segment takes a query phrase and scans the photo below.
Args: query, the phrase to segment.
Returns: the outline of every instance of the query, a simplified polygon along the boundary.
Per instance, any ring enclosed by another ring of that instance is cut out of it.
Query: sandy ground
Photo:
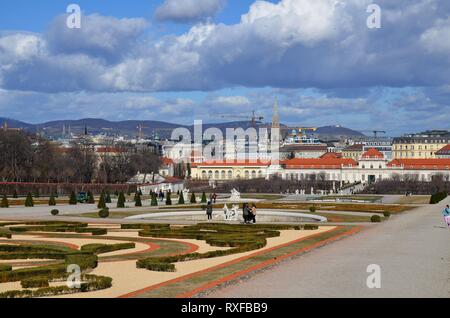
[[[266,250],[286,243],[330,230],[335,227],[327,226],[313,231],[297,231],[293,230],[281,231],[280,237],[269,238],[267,246],[259,250],[244,253],[209,259],[197,260],[182,262],[176,264],[177,271],[173,273],[155,272],[142,269],[136,269],[136,260],[99,263],[99,266],[91,273],[98,275],[108,276],[113,278],[113,287],[109,289],[90,293],[61,296],[67,298],[110,298],[117,297],[157,284],[186,275],[207,269],[214,266],[257,252]],[[95,243],[108,244],[124,243],[124,241],[106,240],[85,238],[48,238],[39,236],[19,235],[15,235],[14,239],[20,240],[41,241],[46,241],[50,242],[55,241],[78,246]],[[214,247],[203,241],[194,240],[164,239],[168,241],[185,242],[198,246],[197,252],[202,253],[217,250],[230,249],[227,247]],[[141,243],[136,243],[136,248],[118,251],[100,255],[107,256],[118,255],[138,252],[147,250],[149,245]],[[108,236],[126,237],[133,238],[139,237],[136,230],[110,232]],[[8,283],[0,284],[0,292],[4,291],[21,289],[20,282]],[[0,239],[0,244],[4,243],[8,243],[6,239]]]
[[[157,284],[179,277],[200,271],[253,253],[266,250],[279,245],[320,233],[331,230],[335,227],[321,227],[317,230],[309,231],[293,231],[295,230],[281,231],[280,237],[273,238],[269,238],[267,246],[259,250],[244,253],[209,259],[196,260],[176,263],[177,272],[171,273],[155,272],[142,269],[136,269],[136,261],[127,261],[107,263],[100,263],[98,267],[92,273],[98,275],[108,276],[113,278],[113,287],[109,289],[90,293],[72,295],[60,296],[66,298],[112,298],[117,297]]]

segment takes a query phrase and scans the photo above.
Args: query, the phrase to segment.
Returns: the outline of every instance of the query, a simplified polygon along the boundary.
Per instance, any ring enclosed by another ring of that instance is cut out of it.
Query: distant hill
[[[69,130],[73,133],[79,134],[83,133],[86,127],[90,134],[108,133],[109,134],[118,134],[130,137],[135,137],[138,133],[139,127],[142,127],[143,132],[146,136],[150,136],[157,132],[163,138],[169,138],[172,130],[179,127],[186,128],[193,131],[193,125],[183,125],[159,121],[140,121],[136,120],[118,121],[110,121],[102,119],[89,118],[76,120],[60,120],[47,122],[39,124],[31,124],[7,118],[0,118],[0,126],[6,122],[10,128],[21,128],[30,132],[44,132],[48,136],[60,136],[64,127],[67,133]],[[362,137],[362,133],[351,129],[339,126],[326,126],[318,128],[316,135],[320,138],[338,138],[342,136],[353,137],[357,136]],[[204,129],[215,127],[221,129],[225,135],[226,128],[235,128],[242,127],[244,130],[252,126],[249,122],[236,121],[238,122],[232,122],[208,124],[206,122],[203,126]]]
[[[347,128],[340,126],[324,126],[324,127],[317,128],[319,129],[314,133],[320,138],[326,139],[329,138],[338,138],[342,136],[343,137],[362,137],[366,136],[363,133]]]

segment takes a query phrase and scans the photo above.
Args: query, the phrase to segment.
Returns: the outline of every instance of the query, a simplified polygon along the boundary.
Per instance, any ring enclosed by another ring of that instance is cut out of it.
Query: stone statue
[[[182,191],[183,197],[185,202],[190,202],[189,194],[190,190],[189,189],[185,189]]]
[[[223,207],[224,214],[223,216],[225,221],[237,221],[238,219],[238,209],[239,209],[237,205],[233,205],[231,211],[225,203],[224,209]]]
[[[231,192],[231,196],[229,200],[232,201],[239,201],[241,198],[241,193],[235,189],[232,189]]]

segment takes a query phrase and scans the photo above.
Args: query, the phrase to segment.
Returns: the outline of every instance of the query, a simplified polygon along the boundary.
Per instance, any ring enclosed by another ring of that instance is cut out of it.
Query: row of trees
[[[410,193],[420,195],[430,195],[441,192],[450,193],[450,182],[445,180],[444,176],[437,175],[433,177],[432,181],[428,182],[419,180],[417,177],[405,175],[406,176],[395,176],[388,180],[382,180],[368,186],[362,193],[369,194],[401,194]]]
[[[69,183],[125,183],[139,171],[145,173],[156,173],[161,165],[160,158],[149,149],[136,150],[131,146],[126,146],[128,151],[111,154],[107,152],[98,155],[92,146],[82,142],[74,145],[68,149],[62,149],[49,141],[18,131],[0,131],[0,181],[15,182]]]

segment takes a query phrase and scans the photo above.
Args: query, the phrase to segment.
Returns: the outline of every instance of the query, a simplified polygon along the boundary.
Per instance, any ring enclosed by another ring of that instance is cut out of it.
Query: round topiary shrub
[[[384,215],[385,218],[390,218],[391,217],[391,213],[388,211],[384,211],[383,215]]]
[[[59,214],[59,210],[58,209],[54,209],[52,210],[51,211],[51,215],[56,216]]]
[[[316,207],[315,206],[311,206],[309,209],[309,210],[311,213],[315,213],[316,211]]]
[[[371,218],[371,222],[374,223],[380,223],[381,221],[381,217],[378,215],[373,215]]]
[[[100,218],[108,218],[110,214],[109,212],[109,208],[104,208],[100,210],[98,214]]]

